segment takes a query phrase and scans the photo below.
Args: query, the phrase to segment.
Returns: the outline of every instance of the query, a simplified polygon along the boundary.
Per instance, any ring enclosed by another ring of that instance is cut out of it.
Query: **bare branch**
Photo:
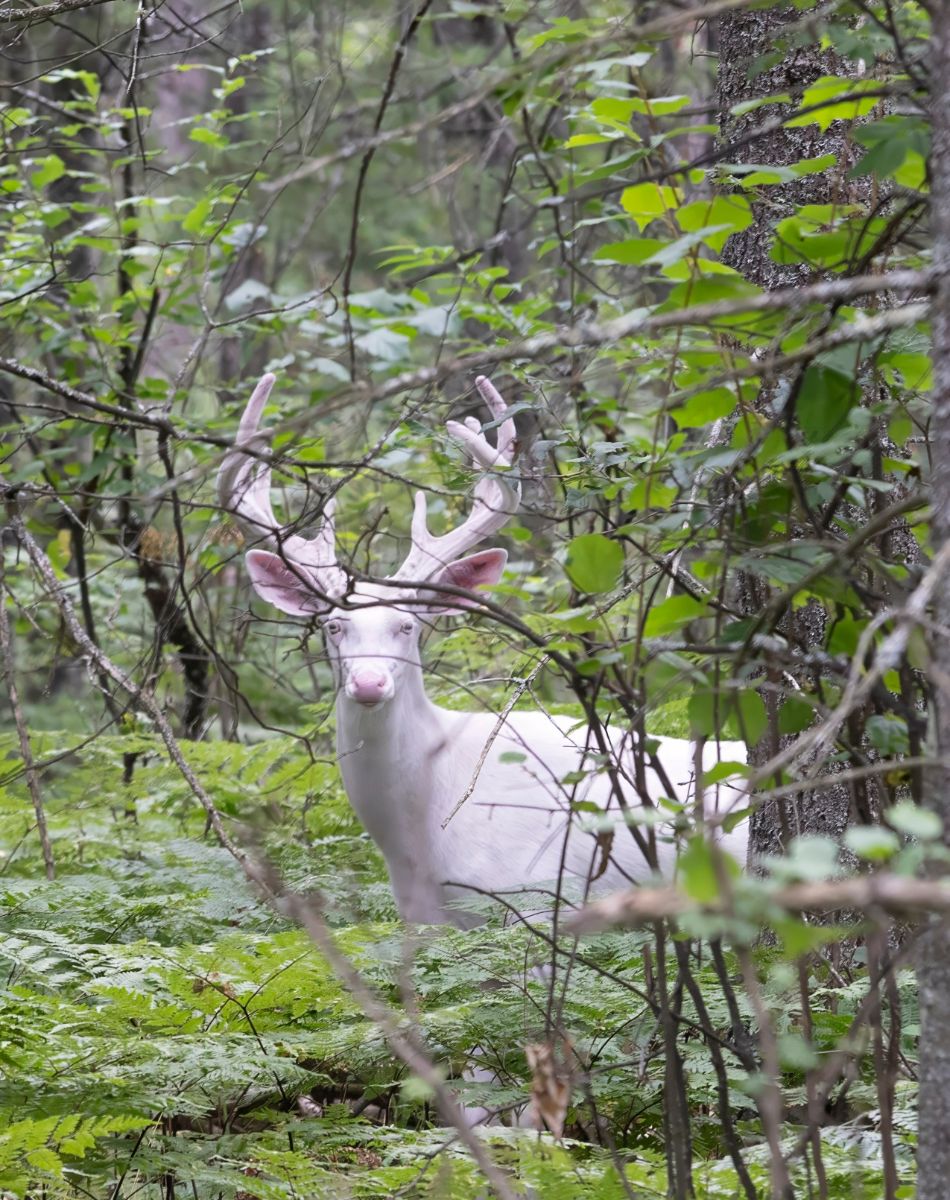
[[[316,898],[285,893],[280,895],[280,908],[301,925],[366,1015],[381,1030],[392,1050],[408,1068],[431,1088],[443,1119],[454,1128],[460,1140],[469,1151],[499,1200],[517,1200],[517,1195],[481,1140],[471,1129],[462,1110],[439,1070],[416,1039],[411,1029],[367,984],[349,959],[338,948]],[[268,881],[269,888],[274,894],[279,894],[279,881],[271,877]]]
[[[444,107],[427,119],[420,120],[398,129],[375,133],[370,137],[346,143],[336,151],[312,160],[273,181],[264,183],[260,186],[264,192],[275,192],[319,172],[327,167],[395,142],[416,139],[420,133],[456,118],[482,105],[492,93],[493,88],[486,88],[454,104]]]
[[[30,9],[12,5],[0,5],[0,22],[23,24],[27,27],[63,14],[101,6],[114,0],[57,0],[57,2],[38,6]]]
[[[153,721],[175,765],[205,811],[209,824],[222,846],[238,861],[249,877],[263,887],[256,866],[248,856],[229,836],[213,801],[185,759],[162,709],[150,692],[140,687],[105,654],[89,637],[77,617],[72,602],[63,585],[57,578],[48,557],[27,529],[19,514],[13,514],[10,523],[16,536],[25,549],[33,566],[58,608],[62,619],[71,637],[90,663],[124,689]]]
[[[869,694],[878,680],[889,671],[899,667],[912,632],[924,621],[937,589],[950,569],[950,541],[942,547],[901,609],[894,611],[884,610],[871,620],[865,628],[853,657],[849,678],[838,704],[825,720],[799,735],[788,747],[776,754],[749,776],[748,785],[750,791],[757,784],[775,775],[807,754],[815,757],[814,773],[820,771],[824,756],[830,748],[838,731],[849,716]],[[882,641],[870,666],[864,670],[865,655],[880,627],[892,619],[896,626]]]
[[[28,787],[33,805],[47,879],[52,881],[55,877],[55,866],[39,781],[39,774],[34,760],[28,731],[19,700],[15,677],[12,640],[6,605],[8,592],[3,583],[3,561],[0,557],[0,656],[10,704],[15,724]]]
[[[438,365],[398,374],[376,387],[360,382],[348,385],[329,398],[334,407],[356,393],[362,403],[377,403],[410,390],[437,384],[455,374],[485,369],[519,360],[535,360],[560,349],[611,345],[620,339],[634,335],[647,336],[664,329],[708,325],[727,317],[781,310],[797,313],[812,304],[834,303],[887,291],[898,293],[928,293],[935,279],[932,271],[905,271],[822,281],[807,287],[782,289],[736,300],[714,302],[661,313],[640,309],[604,323],[583,322],[468,354],[443,359]],[[10,358],[0,357],[0,371],[24,379],[83,408],[178,438],[186,435],[167,418],[110,404],[60,382],[41,371]],[[778,359],[764,360],[750,369],[772,369],[809,358],[823,350],[852,341],[871,339],[926,318],[926,305],[913,304],[859,320],[833,330],[820,342],[816,341]],[[314,422],[312,409],[276,427],[276,431],[285,432]],[[188,434],[193,440],[230,450],[229,439],[205,434]]]
[[[884,913],[904,916],[931,913],[950,913],[950,884],[881,873],[847,879],[795,884],[779,888],[762,897],[771,907],[782,909],[789,913],[822,912],[850,909],[866,912],[877,909]],[[619,927],[641,927],[661,919],[679,919],[689,915],[727,913],[721,904],[701,905],[673,885],[651,888],[634,888],[591,903],[564,921],[573,933],[592,933]]]

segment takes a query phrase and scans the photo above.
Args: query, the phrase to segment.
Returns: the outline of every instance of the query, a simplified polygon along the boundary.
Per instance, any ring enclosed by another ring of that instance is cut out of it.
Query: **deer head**
[[[483,472],[475,487],[471,512],[459,526],[437,537],[428,530],[426,494],[415,493],[410,551],[396,573],[381,582],[356,577],[337,562],[334,532],[334,499],[325,501],[312,536],[308,538],[277,522],[270,501],[271,471],[267,432],[259,430],[260,417],[276,378],[266,373],[257,385],[241,419],[234,449],[226,456],[218,475],[220,505],[234,516],[251,548],[245,557],[251,581],[258,595],[285,613],[319,619],[341,697],[365,708],[377,708],[393,698],[406,671],[419,668],[419,637],[426,618],[478,606],[475,589],[499,582],[507,559],[506,550],[488,549],[472,554],[465,553],[496,532],[518,510],[521,483],[511,472],[516,444],[515,425],[502,398],[487,378],[479,376],[475,385],[497,424],[497,445],[491,445],[476,418],[447,422],[447,431],[468,453],[474,466]]]

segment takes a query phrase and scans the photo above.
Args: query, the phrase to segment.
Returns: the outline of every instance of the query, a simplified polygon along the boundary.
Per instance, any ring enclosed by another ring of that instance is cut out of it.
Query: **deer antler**
[[[250,549],[268,549],[278,554],[289,567],[313,583],[318,594],[332,599],[344,593],[347,585],[346,573],[337,565],[333,516],[335,501],[327,500],[315,535],[308,539],[286,531],[275,518],[270,500],[271,466],[261,455],[269,454],[270,431],[258,429],[260,417],[277,377],[268,372],[261,379],[254,390],[241,419],[234,447],[222,461],[217,480],[218,495],[221,506],[232,515],[244,534]]]
[[[492,447],[475,417],[467,417],[464,424],[449,420],[446,426],[448,433],[467,450],[474,465],[489,473],[482,476],[475,487],[472,511],[461,525],[441,536],[433,536],[428,530],[426,495],[416,492],[411,529],[412,548],[392,579],[420,582],[427,580],[441,568],[500,529],[517,512],[521,495],[521,481],[508,470],[512,467],[516,449],[516,430],[504,400],[486,376],[476,378],[476,387],[497,422],[497,445]]]

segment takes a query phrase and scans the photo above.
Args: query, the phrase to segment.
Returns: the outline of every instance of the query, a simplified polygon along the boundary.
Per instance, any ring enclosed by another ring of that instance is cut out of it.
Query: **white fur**
[[[497,734],[498,717],[489,712],[454,712],[434,706],[425,693],[418,641],[426,611],[405,601],[415,594],[362,583],[345,605],[320,614],[337,684],[337,750],[347,795],[365,827],[384,855],[400,915],[412,922],[469,924],[464,903],[488,893],[566,886],[566,891],[583,894],[601,859],[590,814],[572,812],[571,801],[594,801],[615,826],[609,864],[596,881],[596,891],[616,889],[650,878],[653,872],[623,819],[609,779],[582,723],[536,711],[511,713]],[[657,738],[657,757],[674,793],[671,799],[693,806],[695,745],[681,739]],[[629,809],[642,816],[644,807],[637,793],[631,745],[613,733],[612,755],[621,771],[620,785]],[[283,570],[277,557],[255,552],[254,583],[263,596],[280,601],[280,593],[266,576]],[[709,788],[704,798],[707,813],[742,808],[742,794],[726,783]],[[668,877],[675,871],[676,846],[670,819],[656,829],[660,873]],[[719,760],[745,761],[744,743],[728,742],[704,747],[704,768]],[[744,865],[747,835],[743,827],[719,837],[720,844]],[[360,678],[386,680],[376,704],[360,703]],[[651,801],[662,801],[667,791],[654,771],[646,769],[646,790]],[[586,772],[580,783],[564,782],[574,772]],[[284,597],[285,610],[298,602]],[[518,908],[518,895],[507,897]]]

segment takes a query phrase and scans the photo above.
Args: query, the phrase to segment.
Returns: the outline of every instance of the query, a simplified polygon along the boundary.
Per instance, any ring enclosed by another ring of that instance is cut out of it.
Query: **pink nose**
[[[386,698],[389,686],[389,676],[381,670],[364,667],[353,670],[348,682],[347,691],[351,698],[362,704],[372,704],[377,703]]]

